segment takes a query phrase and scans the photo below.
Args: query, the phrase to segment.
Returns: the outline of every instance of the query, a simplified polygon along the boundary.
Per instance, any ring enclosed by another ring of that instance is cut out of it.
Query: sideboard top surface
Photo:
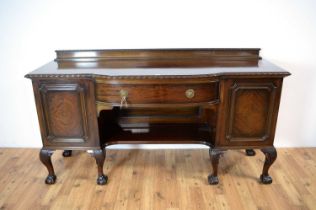
[[[255,76],[269,76],[282,77],[290,75],[290,73],[266,60],[262,59],[259,55],[260,48],[251,48],[243,49],[239,48],[233,49],[220,49],[168,49],[106,50],[70,50],[56,51],[57,56],[55,60],[50,62],[25,76],[28,78],[62,77],[145,77],[194,77],[250,75]]]

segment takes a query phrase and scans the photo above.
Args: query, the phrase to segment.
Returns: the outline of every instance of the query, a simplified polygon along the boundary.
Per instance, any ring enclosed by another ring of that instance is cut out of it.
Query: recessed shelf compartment
[[[144,109],[142,113],[139,109],[121,109],[115,108],[112,110],[105,110],[100,112],[99,119],[99,128],[100,138],[103,145],[108,145],[122,143],[144,143],[148,144],[157,142],[162,144],[175,143],[194,143],[210,145],[214,143],[213,137],[214,137],[215,128],[210,125],[200,117],[201,111],[197,108],[189,108],[186,107],[182,108],[178,108],[178,112],[172,115],[167,114],[173,112],[175,108],[169,109],[154,109],[152,108]],[[163,112],[166,115],[162,115]]]
[[[103,144],[108,145],[120,143],[147,143],[145,144],[156,143],[166,144],[171,143],[198,143],[202,144],[211,145],[212,143],[211,137],[212,135],[212,129],[206,124],[150,124],[146,127],[138,127],[135,123],[135,127],[127,128],[123,129],[118,127],[115,129],[109,130],[108,128],[103,132],[107,132],[106,136],[103,136]]]

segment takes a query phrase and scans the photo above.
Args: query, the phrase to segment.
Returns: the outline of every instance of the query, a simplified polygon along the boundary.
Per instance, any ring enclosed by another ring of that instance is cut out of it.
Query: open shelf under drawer
[[[124,143],[127,144],[132,144],[134,143],[139,144],[143,143],[146,144],[155,143],[155,144],[159,143],[163,144],[174,143],[186,144],[187,143],[198,143],[202,144],[211,145],[212,143],[212,136],[213,130],[206,124],[169,124],[135,124],[128,127],[123,128],[118,125],[108,125],[105,127],[101,127],[100,132],[103,145],[120,144]]]

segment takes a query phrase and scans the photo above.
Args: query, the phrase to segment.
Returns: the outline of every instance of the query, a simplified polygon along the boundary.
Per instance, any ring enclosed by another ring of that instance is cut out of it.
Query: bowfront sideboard
[[[218,166],[221,155],[226,149],[245,149],[247,155],[255,155],[254,149],[260,149],[265,155],[265,161],[260,179],[262,183],[267,184],[273,182],[267,171],[276,159],[277,153],[273,145],[281,94],[283,78],[291,74],[261,58],[259,54],[260,49],[153,49],[107,50],[68,50],[56,51],[57,56],[55,60],[26,75],[32,81],[43,146],[40,152],[40,159],[47,168],[49,173],[45,181],[48,185],[55,183],[56,177],[51,159],[54,150],[64,150],[64,157],[71,156],[72,150],[86,150],[94,155],[98,169],[97,183],[101,185],[107,183],[107,177],[103,172],[106,146],[116,144],[203,144],[210,147],[210,154],[213,170],[207,179],[210,184],[218,184]]]

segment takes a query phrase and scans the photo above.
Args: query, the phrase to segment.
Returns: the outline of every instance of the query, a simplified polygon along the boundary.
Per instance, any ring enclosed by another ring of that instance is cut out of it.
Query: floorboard
[[[220,185],[212,186],[207,183],[207,176],[212,171],[207,149],[177,150],[122,150],[108,149],[104,169],[109,178],[108,184],[104,186],[99,186],[95,184],[97,171],[95,161],[87,152],[74,151],[72,157],[63,158],[60,151],[56,151],[53,156],[53,162],[57,176],[57,184],[49,186],[44,184],[44,179],[47,174],[46,168],[40,163],[38,156],[39,149],[13,149],[1,148],[0,153],[0,210],[9,209],[80,209],[84,210],[89,209],[129,210],[140,209],[148,210],[153,209],[185,210],[222,209],[274,209],[316,209],[316,148],[278,149],[278,158],[270,170],[270,174],[274,179],[272,185],[263,185],[258,182],[264,159],[263,153],[257,151],[257,156],[251,157],[246,156],[242,150],[227,151],[220,160],[219,171]]]

